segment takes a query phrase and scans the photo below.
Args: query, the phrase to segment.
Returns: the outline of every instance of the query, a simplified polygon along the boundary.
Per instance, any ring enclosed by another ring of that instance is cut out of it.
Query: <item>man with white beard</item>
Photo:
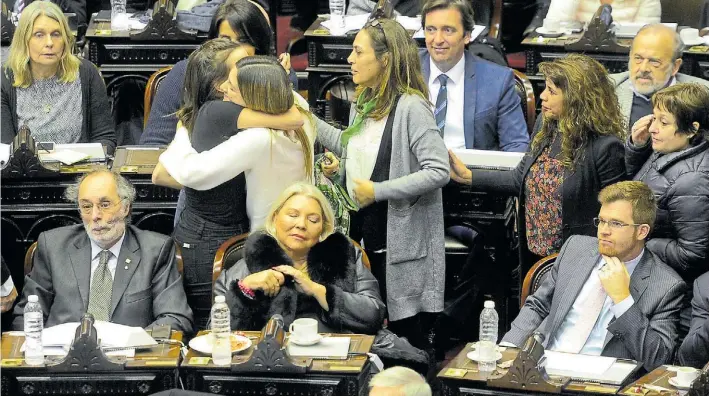
[[[678,72],[682,64],[683,44],[678,32],[674,29],[661,24],[649,24],[640,29],[632,43],[628,66],[629,71],[610,75],[616,86],[616,93],[629,131],[636,122],[645,123],[650,123],[653,111],[651,99],[655,92],[677,83],[699,83],[709,87],[709,81],[682,74]]]
[[[92,313],[96,320],[107,321],[130,326],[147,327],[158,325],[171,325],[173,329],[191,333],[193,325],[193,316],[187,302],[181,276],[176,265],[173,239],[163,235],[129,226],[131,209],[136,193],[134,187],[121,175],[104,170],[99,170],[84,175],[64,192],[66,199],[77,204],[84,225],[71,225],[44,232],[39,235],[31,272],[26,276],[21,299],[15,308],[13,325],[14,329],[23,329],[23,311],[29,295],[37,295],[43,310],[45,328],[68,322],[79,322],[84,313]]]

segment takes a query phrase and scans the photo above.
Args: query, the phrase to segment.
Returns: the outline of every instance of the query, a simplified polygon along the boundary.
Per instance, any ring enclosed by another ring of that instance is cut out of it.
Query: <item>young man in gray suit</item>
[[[92,313],[96,319],[130,326],[147,327],[158,325],[171,325],[174,330],[191,332],[193,325],[192,312],[187,303],[182,281],[175,262],[175,250],[172,239],[163,235],[129,226],[129,217],[136,192],[133,186],[119,174],[101,170],[86,174],[75,184],[67,188],[65,195],[69,201],[77,203],[83,224],[57,228],[39,235],[31,273],[26,276],[21,299],[15,308],[13,325],[14,329],[23,329],[23,311],[29,295],[37,295],[44,312],[45,328],[68,322],[79,322],[84,312]]]
[[[701,368],[709,362],[709,273],[705,273],[694,281],[694,292],[692,302],[692,320],[689,332],[681,346],[678,353],[679,362],[683,365]]]
[[[682,64],[683,44],[678,32],[673,29],[661,24],[649,24],[640,29],[632,43],[628,66],[629,71],[610,75],[616,85],[616,93],[629,131],[637,121],[648,122],[653,110],[651,100],[653,94],[661,89],[676,83],[696,82],[704,85],[709,86],[709,81],[678,73]]]
[[[598,238],[583,236],[571,236],[563,246],[551,270],[538,290],[528,298],[510,330],[503,338],[503,342],[521,346],[534,331],[541,332],[545,337],[544,345],[546,349],[566,352],[634,359],[640,361],[648,371],[671,362],[678,337],[677,331],[682,300],[686,291],[686,285],[678,274],[645,248],[645,239],[653,226],[656,214],[656,205],[654,195],[648,186],[639,181],[624,181],[604,188],[599,195],[601,206],[598,218],[592,219],[598,228]]]

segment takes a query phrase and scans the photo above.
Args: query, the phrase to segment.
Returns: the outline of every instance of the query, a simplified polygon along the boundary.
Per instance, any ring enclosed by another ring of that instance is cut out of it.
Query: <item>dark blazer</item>
[[[141,327],[168,324],[175,330],[192,332],[192,312],[187,303],[181,276],[176,266],[173,240],[166,236],[129,226],[126,230],[114,277],[110,321],[119,324]],[[23,310],[29,295],[37,295],[43,309],[46,327],[69,322],[79,322],[88,307],[91,275],[90,266],[91,245],[83,224],[59,228],[41,233],[38,237],[32,272],[26,276],[21,299],[14,311],[13,328],[22,330],[23,324]]]
[[[587,147],[583,151],[583,156],[578,160],[574,171],[565,170],[562,192],[562,230],[564,242],[572,235],[581,235],[596,236],[596,231],[592,219],[597,216],[600,209],[597,197],[601,189],[607,186],[626,179],[623,144],[617,137],[600,135],[592,139]],[[526,200],[524,182],[529,170],[544,148],[532,152],[527,153],[515,169],[508,171],[484,170],[473,170],[472,188],[477,190],[501,192],[517,195],[519,199],[518,230],[526,230],[525,209]],[[526,259],[527,245],[525,232],[520,232],[520,262],[525,263]],[[541,125],[541,116],[535,126],[535,136]],[[523,266],[524,271],[529,268]]]
[[[382,326],[386,309],[380,295],[377,281],[368,269],[363,266],[360,251],[354,247],[344,235],[335,233],[313,246],[308,254],[308,275],[312,280],[325,286],[328,311],[323,310],[317,302],[305,306],[312,309],[302,309],[304,296],[297,291],[292,280],[286,282],[275,297],[269,298],[259,291],[253,301],[245,297],[238,286],[238,281],[251,274],[263,271],[279,265],[292,265],[292,262],[273,237],[262,232],[258,232],[251,235],[246,243],[244,257],[227,271],[223,271],[215,284],[214,295],[225,295],[231,311],[231,327],[236,330],[260,330],[273,314],[282,314],[286,328],[298,317],[311,317],[320,321],[320,332],[356,333],[375,334]]]
[[[96,66],[88,60],[82,59],[79,69],[79,77],[81,85],[83,122],[80,140],[76,143],[95,142],[101,143],[106,146],[109,153],[113,153],[116,146],[116,136],[110,104],[108,98],[105,84]],[[3,68],[1,79],[1,87],[2,93],[0,121],[1,137],[1,143],[10,144],[19,129],[17,113],[17,103],[16,88],[12,86],[14,79],[12,70]]]
[[[87,0],[51,0],[51,2],[57,4],[61,9],[65,13],[75,13],[77,17],[78,25],[86,25],[88,22],[87,15],[88,17],[87,8]],[[36,0],[25,0],[25,4],[26,6],[35,1]]]
[[[514,76],[511,69],[486,61],[465,50],[464,122],[464,130],[466,147],[470,149],[511,151],[516,152],[526,152],[530,141],[529,134],[522,110],[520,100],[515,87]],[[430,54],[425,50],[421,50],[420,56],[424,78],[427,85],[430,74]]]
[[[611,320],[608,326],[602,355],[637,360],[643,363],[646,370],[650,371],[661,365],[671,363],[678,338],[679,316],[686,285],[679,275],[647,249],[630,278],[630,292],[635,302],[624,314]],[[527,299],[517,318],[513,322],[510,330],[503,338],[503,342],[510,342],[521,347],[532,332],[539,331],[545,335],[545,346],[554,338],[593,269],[600,259],[597,239],[585,236],[573,236],[563,245],[552,269],[536,292]]]
[[[697,368],[701,368],[709,362],[709,272],[694,280],[692,307],[692,319],[690,329],[679,350],[678,358],[680,363],[684,366],[692,366]]]

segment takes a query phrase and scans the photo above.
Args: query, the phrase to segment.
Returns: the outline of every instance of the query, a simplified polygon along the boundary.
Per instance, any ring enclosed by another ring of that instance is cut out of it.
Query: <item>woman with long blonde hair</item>
[[[312,181],[314,127],[306,110],[299,113],[305,123],[303,127],[290,131],[283,131],[264,128],[239,129],[240,114],[248,110],[258,115],[262,124],[278,124],[267,120],[280,118],[292,108],[295,100],[286,72],[275,58],[264,56],[244,57],[238,55],[239,44],[223,39],[215,39],[206,44],[190,57],[187,68],[183,106],[177,114],[184,127],[179,127],[172,143],[162,155],[153,175],[153,181],[161,183],[166,179],[172,179],[185,189],[185,205],[172,237],[182,246],[188,300],[193,309],[198,326],[205,327],[211,304],[211,264],[218,247],[229,237],[261,228],[271,204],[286,187],[295,181]]]
[[[539,258],[558,252],[565,240],[574,234],[596,236],[593,220],[600,208],[597,196],[601,189],[626,178],[625,169],[623,139],[625,127],[614,87],[604,67],[596,61],[584,55],[572,54],[550,62],[541,63],[539,68],[546,80],[546,87],[541,96],[542,116],[535,127],[530,151],[513,171],[480,170],[470,171],[453,153],[449,153],[451,164],[451,178],[458,182],[471,185],[478,190],[504,192],[517,195],[519,200],[518,230],[526,230],[520,234],[520,256],[523,273]]]
[[[75,43],[66,18],[58,6],[48,1],[35,1],[23,10],[11,44],[7,60],[3,68],[1,84],[2,96],[1,131],[2,143],[10,144],[21,126],[27,126],[35,140],[60,143],[95,142],[101,143],[112,153],[116,145],[116,139],[106,87],[95,65],[88,61],[80,59],[72,53]]]

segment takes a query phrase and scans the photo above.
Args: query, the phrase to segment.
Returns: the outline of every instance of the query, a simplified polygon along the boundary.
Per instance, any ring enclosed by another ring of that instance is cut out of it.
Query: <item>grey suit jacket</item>
[[[608,326],[602,355],[639,360],[649,372],[662,364],[671,363],[678,336],[679,316],[686,285],[677,273],[646,249],[644,255],[631,276],[630,291],[635,302],[622,316],[613,319]],[[526,300],[522,309],[503,340],[521,346],[533,332],[538,331],[545,335],[545,347],[552,340],[600,257],[597,238],[585,236],[572,236],[564,244],[554,265],[538,290]]]
[[[709,362],[709,272],[694,280],[694,292],[692,302],[692,319],[689,332],[679,350],[678,358],[680,363],[685,366],[692,366],[697,368],[701,368]]]
[[[616,88],[616,94],[618,98],[622,114],[628,130],[632,127],[629,123],[631,113],[633,97],[633,92],[629,76],[629,72],[610,74]],[[698,83],[709,87],[709,81],[683,74],[677,73],[676,75],[677,83]]]
[[[118,259],[113,285],[110,322],[139,327],[168,324],[175,330],[191,332],[193,324],[192,312],[187,303],[183,283],[175,262],[173,240],[166,236],[128,226]],[[32,271],[26,276],[21,299],[14,311],[13,328],[21,330],[23,326],[23,311],[29,295],[37,295],[44,312],[45,328],[68,322],[78,322],[87,310],[89,301],[91,249],[90,241],[82,224],[52,229],[39,235]]]

